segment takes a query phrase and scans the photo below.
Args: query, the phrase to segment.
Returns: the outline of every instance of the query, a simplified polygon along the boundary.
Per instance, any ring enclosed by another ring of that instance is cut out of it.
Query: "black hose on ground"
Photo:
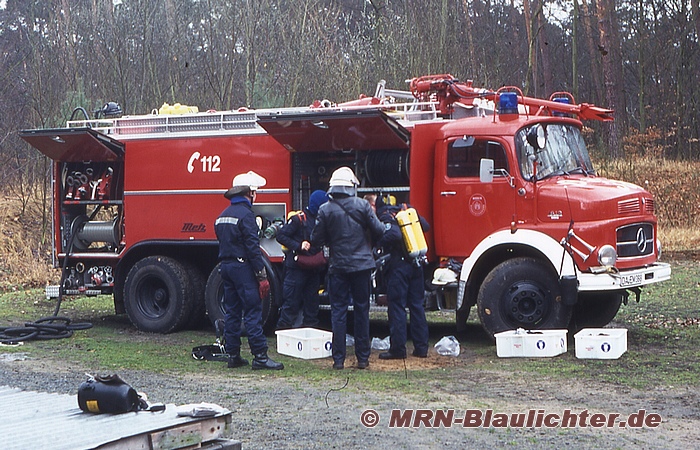
[[[68,257],[72,251],[73,243],[77,233],[77,227],[71,233],[63,263],[57,303],[52,316],[44,317],[39,319],[34,322],[27,322],[24,327],[0,327],[0,344],[9,345],[17,345],[21,342],[32,340],[48,340],[66,338],[72,336],[75,330],[83,330],[92,328],[92,323],[86,322],[82,322],[71,324],[71,319],[66,317],[58,316],[63,297],[64,286],[67,270]]]
[[[27,322],[24,327],[0,327],[0,343],[7,345],[14,345],[24,341],[35,340],[48,340],[66,338],[72,336],[74,331],[88,329],[94,326],[88,322],[81,322],[72,324],[70,318],[57,316],[50,316],[41,318],[34,322]]]

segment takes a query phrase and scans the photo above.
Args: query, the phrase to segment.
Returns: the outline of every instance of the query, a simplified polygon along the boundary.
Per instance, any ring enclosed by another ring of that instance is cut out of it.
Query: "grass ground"
[[[628,350],[619,360],[580,360],[575,357],[573,336],[569,336],[569,351],[555,358],[497,358],[494,344],[483,331],[474,318],[470,319],[466,333],[456,334],[463,350],[458,358],[443,357],[432,352],[427,360],[408,358],[404,367],[403,361],[376,361],[377,351],[373,352],[373,371],[354,375],[367,388],[402,390],[409,377],[396,377],[397,372],[410,373],[413,389],[417,378],[427,383],[437,377],[458,376],[460,368],[514,371],[557,379],[604,380],[620,385],[643,389],[659,386],[700,385],[700,354],[696,353],[700,342],[700,312],[698,304],[700,297],[700,266],[696,261],[678,260],[672,263],[673,273],[672,280],[644,288],[641,302],[636,303],[633,298],[621,308],[614,325],[628,329]],[[214,372],[227,373],[224,364],[195,361],[190,354],[191,347],[214,343],[213,330],[187,331],[169,335],[157,335],[139,332],[132,327],[126,315],[114,315],[110,296],[66,298],[61,306],[60,315],[70,317],[74,322],[90,322],[94,327],[76,332],[73,337],[54,341],[32,341],[20,347],[4,347],[2,352],[24,352],[40,358],[48,358],[105,372],[129,369],[149,370],[159,373],[201,374]],[[0,327],[19,326],[53,313],[56,301],[44,299],[40,288],[0,294]],[[325,382],[336,375],[329,371],[330,360],[302,360],[281,356],[288,368],[278,375],[288,379],[303,379],[305,383]],[[451,312],[430,312],[431,345],[443,336],[455,334]],[[379,313],[372,322],[372,336],[382,338],[389,334],[384,316]],[[269,344],[274,357],[276,345],[274,337],[269,337]]]

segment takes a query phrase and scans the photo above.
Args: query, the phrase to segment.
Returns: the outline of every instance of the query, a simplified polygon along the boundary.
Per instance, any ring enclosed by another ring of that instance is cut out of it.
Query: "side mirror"
[[[480,182],[485,183],[490,183],[493,181],[494,173],[494,160],[484,158],[480,160]]]

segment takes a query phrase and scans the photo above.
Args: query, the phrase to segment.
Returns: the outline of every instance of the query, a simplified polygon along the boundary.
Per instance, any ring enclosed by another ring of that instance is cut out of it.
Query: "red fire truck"
[[[110,117],[106,112],[93,120],[81,108],[84,118],[69,121],[66,128],[23,130],[20,136],[53,160],[54,264],[64,269],[61,284],[47,287],[47,296],[113,294],[116,312],[126,312],[137,329],[165,334],[222,317],[222,282],[217,269],[217,244],[212,223],[227,203],[223,196],[234,175],[251,169],[268,179],[254,206],[261,230],[261,244],[271,278],[271,295],[263,301],[267,330],[274,326],[281,297],[281,247],[273,237],[289,211],[304,208],[313,189],[326,189],[331,172],[341,166],[352,166],[362,183],[358,193],[392,194],[399,202],[409,202],[431,223],[426,286],[428,305],[456,311],[458,327],[465,323],[473,306],[489,335],[506,329],[578,328],[608,324],[632,291],[639,300],[641,286],[670,279],[670,265],[658,261],[660,253],[653,196],[638,186],[596,176],[582,137],[582,120],[612,120],[611,111],[575,101],[569,93],[555,93],[548,99],[527,98],[517,88],[479,89],[445,74],[410,79],[410,91],[389,90],[380,82],[374,95],[338,105],[324,99],[308,107],[167,114]],[[373,303],[381,303],[381,283],[377,283]]]

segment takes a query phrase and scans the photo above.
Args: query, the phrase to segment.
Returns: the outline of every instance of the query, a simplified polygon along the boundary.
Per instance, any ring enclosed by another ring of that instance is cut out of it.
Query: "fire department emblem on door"
[[[479,194],[475,194],[471,196],[469,203],[469,209],[471,214],[475,216],[480,216],[484,214],[486,210],[486,201],[483,195]]]

